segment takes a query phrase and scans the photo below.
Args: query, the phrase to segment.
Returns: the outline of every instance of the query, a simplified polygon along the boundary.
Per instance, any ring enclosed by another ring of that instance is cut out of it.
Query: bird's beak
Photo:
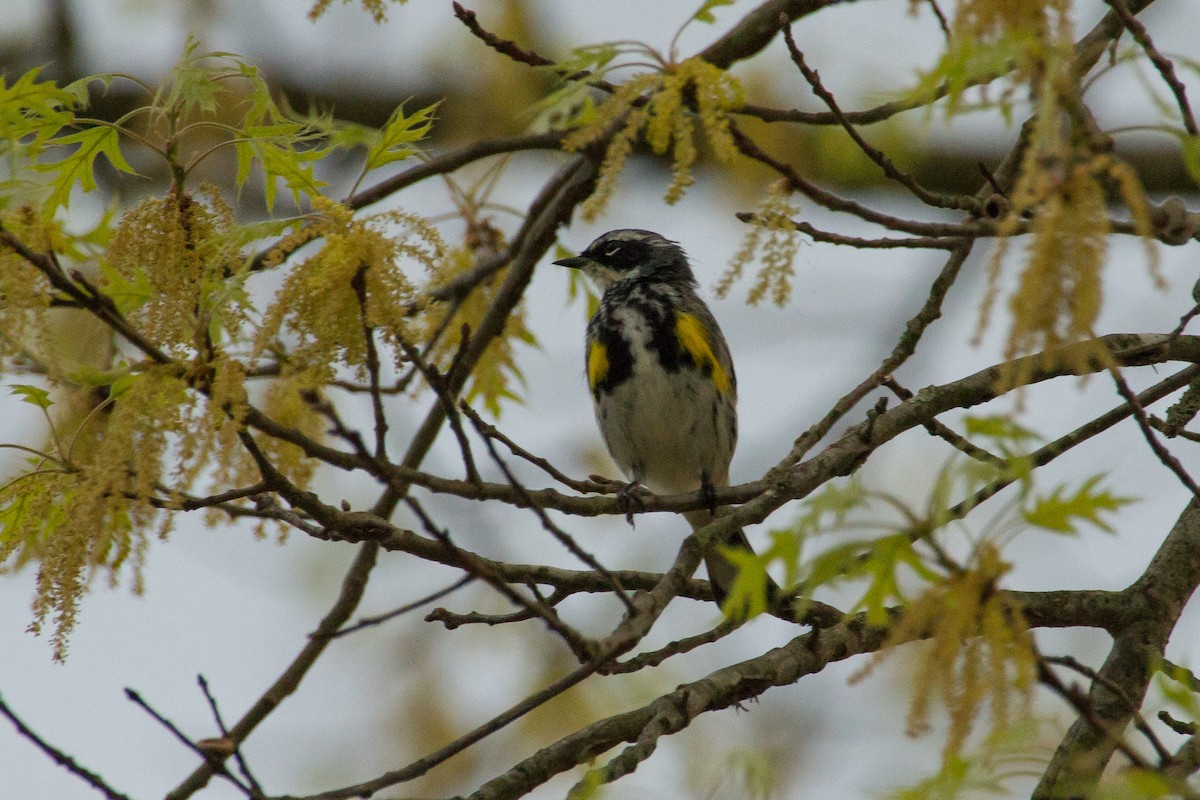
[[[573,257],[557,260],[553,262],[556,265],[576,269],[580,269],[589,263],[590,259],[583,257]]]

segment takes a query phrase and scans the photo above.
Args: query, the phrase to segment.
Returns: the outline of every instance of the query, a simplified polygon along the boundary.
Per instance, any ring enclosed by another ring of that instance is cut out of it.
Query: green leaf
[[[21,397],[23,402],[36,406],[42,409],[47,409],[53,405],[53,401],[50,397],[48,391],[36,386],[19,384],[10,386],[11,391],[15,394]]]
[[[25,73],[10,86],[6,86],[0,79],[0,136],[13,142],[33,135],[37,146],[46,141],[75,119],[71,109],[79,106],[77,94],[60,88],[52,81],[41,81],[37,79],[41,69],[37,67]]]
[[[89,366],[82,366],[70,372],[67,377],[70,382],[78,386],[93,388],[109,387],[130,373],[130,369],[126,366],[108,370],[102,370]]]
[[[710,24],[716,23],[716,18],[712,13],[713,9],[734,4],[735,0],[706,0],[698,11],[693,14],[691,19]]]
[[[95,191],[97,185],[94,174],[96,157],[103,154],[115,169],[132,175],[137,173],[123,157],[119,145],[120,134],[117,128],[104,125],[96,125],[68,135],[55,138],[48,143],[53,146],[79,145],[71,154],[56,162],[34,165],[35,170],[56,173],[51,182],[53,189],[48,202],[48,211],[67,204],[72,189],[77,182],[87,192]]]
[[[151,299],[153,292],[147,273],[141,269],[131,278],[127,278],[106,261],[100,260],[101,273],[105,279],[104,292],[114,303],[120,313],[127,314],[141,307]]]
[[[113,399],[118,398],[130,389],[139,378],[139,374],[132,371],[126,371],[110,384],[109,389],[109,397]]]
[[[387,122],[379,133],[379,137],[370,146],[363,171],[369,171],[393,162],[405,159],[417,151],[412,145],[427,135],[433,122],[433,115],[439,103],[435,103],[408,116],[404,114],[402,105],[395,109]]]
[[[844,523],[850,512],[865,506],[868,500],[868,494],[860,481],[852,477],[845,485],[828,484],[808,497],[803,504],[804,512],[791,529],[802,536],[839,527]]]
[[[1007,416],[999,415],[979,417],[971,416],[964,417],[965,432],[968,437],[980,437],[1013,444],[1020,444],[1038,440],[1042,438],[1034,431],[1020,425]]]
[[[765,612],[767,608],[769,576],[766,569],[768,558],[738,547],[721,546],[718,551],[738,569],[734,581],[721,605],[722,611],[728,619],[747,620]]]
[[[1065,533],[1078,533],[1077,523],[1087,522],[1107,532],[1112,532],[1112,528],[1100,517],[1102,513],[1115,511],[1126,505],[1135,502],[1134,498],[1118,496],[1106,490],[1096,490],[1097,484],[1103,479],[1104,475],[1096,475],[1086,480],[1074,494],[1067,495],[1065,486],[1057,487],[1047,495],[1034,496],[1029,506],[1022,510],[1023,517],[1030,524],[1049,531]]]
[[[240,133],[247,141],[239,141],[236,146],[238,168],[237,179],[239,187],[248,177],[252,160],[257,159],[264,173],[264,197],[268,210],[273,209],[277,191],[277,181],[282,180],[299,206],[302,195],[314,194],[328,183],[315,179],[312,165],[328,152],[327,148],[315,147],[300,150],[295,146],[305,140],[305,129],[297,123],[284,122],[262,125],[249,125]]]
[[[936,580],[937,576],[926,566],[914,548],[911,540],[904,533],[884,537],[874,543],[865,565],[865,572],[870,582],[862,597],[853,610],[865,610],[868,623],[875,626],[885,625],[889,618],[887,610],[890,601],[904,602],[905,596],[900,587],[898,573],[900,566],[906,565],[919,575],[929,580]]]

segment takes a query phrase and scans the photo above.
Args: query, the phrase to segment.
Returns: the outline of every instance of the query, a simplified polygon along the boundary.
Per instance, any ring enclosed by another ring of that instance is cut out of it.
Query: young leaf
[[[364,171],[369,171],[393,162],[405,159],[412,155],[416,150],[412,145],[427,134],[432,124],[434,112],[439,104],[435,103],[408,116],[403,113],[403,106],[397,107],[381,131],[379,137],[371,144],[364,167]]]
[[[720,550],[721,554],[737,568],[736,577],[721,606],[726,618],[741,620],[750,619],[767,611],[768,586],[769,578],[766,568],[768,558],[739,548],[722,546]]]
[[[1073,495],[1066,495],[1066,486],[1057,487],[1047,495],[1033,497],[1031,505],[1022,511],[1025,520],[1032,525],[1055,532],[1077,533],[1077,522],[1087,522],[1107,532],[1112,532],[1112,528],[1099,516],[1104,512],[1112,512],[1135,501],[1134,498],[1117,496],[1106,490],[1097,490],[1096,486],[1104,476],[1096,475],[1085,481]]]
[[[59,87],[52,81],[38,81],[39,67],[26,72],[11,85],[6,87],[0,79],[0,137],[14,143],[27,137],[33,136],[34,150],[73,120],[74,116],[70,109],[78,105],[76,95]]]
[[[114,303],[120,313],[127,314],[140,308],[151,299],[153,292],[148,275],[141,269],[131,278],[127,278],[106,261],[100,260],[101,271],[105,281],[104,292]]]
[[[853,476],[846,484],[841,485],[830,483],[808,497],[803,504],[805,512],[791,528],[801,536],[837,528],[842,525],[851,512],[863,508],[868,502],[868,495],[860,480]]]
[[[95,191],[97,185],[94,174],[96,157],[103,154],[115,169],[132,175],[137,173],[123,157],[119,145],[119,133],[116,128],[105,125],[97,125],[52,140],[50,144],[56,146],[78,145],[74,152],[62,159],[54,162],[34,165],[35,170],[56,173],[51,181],[53,189],[47,205],[49,211],[68,204],[71,190],[78,181],[85,192]]]
[[[706,0],[699,10],[693,14],[692,19],[709,24],[715,23],[716,19],[712,12],[715,9],[724,6],[734,5],[735,0]]]
[[[11,391],[15,394],[21,397],[23,402],[36,406],[42,409],[48,409],[53,403],[48,391],[38,386],[18,384],[10,387]]]
[[[965,433],[969,437],[981,437],[1008,444],[1019,444],[1037,440],[1041,438],[1037,433],[1020,425],[1007,416],[996,415],[983,417],[969,416],[964,418]]]

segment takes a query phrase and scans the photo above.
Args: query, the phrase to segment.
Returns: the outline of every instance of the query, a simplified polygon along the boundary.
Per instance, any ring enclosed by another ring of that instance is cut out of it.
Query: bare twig
[[[1149,762],[1126,741],[1119,731],[1112,730],[1105,722],[1098,717],[1086,695],[1076,686],[1063,683],[1047,665],[1045,659],[1038,659],[1038,680],[1067,702],[1092,728],[1108,738],[1117,749],[1128,758],[1133,765],[1141,769],[1153,770],[1154,766]]]
[[[1140,712],[1140,704],[1134,701],[1117,682],[1082,663],[1070,655],[1064,656],[1042,656],[1041,660],[1046,663],[1062,666],[1076,672],[1090,680],[1101,683],[1126,704],[1133,717],[1133,724],[1151,745],[1159,759],[1160,765],[1165,766],[1170,764],[1173,757],[1150,727]]]
[[[886,176],[902,186],[923,202],[934,207],[960,210],[977,213],[981,205],[978,198],[971,196],[949,196],[931,192],[920,185],[912,176],[899,169],[887,155],[866,141],[851,122],[845,117],[832,93],[824,86],[817,71],[808,66],[792,35],[791,28],[785,19],[782,30],[784,39],[792,60],[814,92],[827,106],[847,133],[864,154],[882,170]]]
[[[578,667],[542,689],[527,696],[515,705],[452,742],[403,768],[388,772],[372,780],[310,796],[305,800],[350,800],[354,798],[367,797],[387,787],[412,780],[425,774],[435,767],[563,693],[594,674],[614,656],[610,654],[599,654],[593,660]]]
[[[405,188],[437,175],[452,173],[469,164],[490,157],[528,150],[558,150],[566,131],[549,131],[481,141],[428,158],[422,163],[407,169],[351,196],[345,204],[352,209],[357,210],[378,202]]]
[[[83,767],[72,757],[50,744],[36,733],[21,719],[13,712],[1,695],[0,697],[0,714],[9,720],[14,726],[19,734],[63,768],[80,778],[102,794],[109,800],[130,800],[129,796],[116,790],[99,775]]]
[[[949,23],[947,17],[938,4],[937,0],[927,0],[926,5],[929,6],[938,22],[940,28],[944,36],[948,40],[951,36],[951,32]]]
[[[863,249],[931,249],[952,250],[961,244],[962,237],[944,237],[940,236],[895,238],[882,237],[878,238],[863,238],[822,230],[803,220],[790,220],[790,224],[798,231],[807,235],[815,241]],[[737,218],[744,222],[751,222],[757,215],[738,212]]]
[[[1176,75],[1173,62],[1162,54],[1155,46],[1145,26],[1132,14],[1123,0],[1104,0],[1118,16],[1122,24],[1146,54],[1174,96],[1181,115],[1182,121],[1190,136],[1200,136],[1200,130],[1194,117],[1187,96],[1186,88]]]
[[[366,351],[366,366],[368,374],[374,424],[375,441],[374,456],[375,460],[387,460],[386,444],[388,425],[383,406],[380,385],[380,361],[376,344],[374,328],[370,325],[367,308],[368,300],[366,283],[367,265],[363,264],[356,272],[351,282],[358,302],[361,325]]]
[[[236,747],[297,688],[331,640],[330,635],[342,627],[358,605],[366,586],[367,579],[376,562],[379,549],[375,543],[364,543],[345,576],[337,598],[303,648],[267,690],[227,733],[231,743]],[[168,800],[184,800],[206,785],[216,768],[208,759],[166,796]]]
[[[546,459],[531,453],[516,443],[493,425],[487,423],[466,401],[460,401],[459,408],[471,421],[476,430],[485,438],[493,439],[501,443],[514,455],[539,468],[553,479],[564,485],[581,492],[593,492],[597,490],[596,484],[591,481],[576,480],[565,474]]]
[[[441,623],[446,629],[453,630],[464,625],[477,624],[493,626],[526,621],[538,618],[535,613],[526,609],[506,614],[485,614],[477,612],[461,613],[450,612],[442,607],[430,612],[426,617],[426,621]],[[540,598],[546,606],[553,607],[573,593],[557,587],[549,597]],[[536,585],[531,582],[526,583],[532,590]]]
[[[496,450],[491,438],[484,436],[483,440],[494,463],[500,468],[509,484],[527,501],[529,507],[538,518],[543,528],[555,538],[574,556],[605,578],[609,580],[616,596],[631,614],[636,612],[632,602],[625,590],[606,567],[599,562],[594,556],[585,550],[568,534],[555,524],[537,502],[533,499],[528,490],[516,477],[503,459]]]
[[[444,411],[449,424],[459,446],[467,480],[477,484],[482,483],[482,479],[478,471],[470,445],[461,421],[457,406],[447,388],[445,377],[433,366],[427,363],[417,348],[400,339],[400,345],[406,356],[434,392]],[[457,362],[470,337],[465,331],[459,349],[455,357]]]
[[[229,737],[229,731],[225,723],[216,700],[203,674],[197,676],[197,682],[211,710],[215,723],[225,742],[232,744]],[[239,747],[234,746],[234,757],[241,773],[252,791],[252,797],[259,798],[266,796],[262,786],[253,775]]]
[[[950,254],[938,275],[931,285],[929,296],[917,314],[909,320],[894,349],[874,373],[837,401],[831,410],[817,423],[796,440],[791,451],[774,469],[785,468],[799,460],[832,428],[834,424],[868,394],[879,386],[911,356],[928,326],[941,316],[941,305],[958,275],[970,252],[972,244],[971,240],[963,240]]]
[[[939,421],[935,419],[928,422],[924,426],[930,433],[942,439],[956,449],[981,462],[999,466],[1007,464],[1006,460],[1001,458],[971,442]],[[882,383],[902,400],[907,400],[913,397],[913,393],[901,386],[893,377],[889,376]]]
[[[552,606],[548,605],[530,584],[532,599],[526,597],[511,587],[503,574],[489,563],[480,559],[465,560],[472,574],[484,581],[512,603],[541,619],[551,631],[558,634],[582,663],[589,661],[599,651],[595,644],[563,621]],[[417,515],[426,531],[444,547],[460,557],[464,552],[452,541],[448,531],[438,527],[421,505],[411,497],[406,497],[403,502]]]
[[[1133,414],[1133,407],[1126,401],[1109,411],[1042,447],[1027,456],[1028,463],[1034,467],[1043,466],[1074,447],[1092,438]],[[1137,400],[1142,407],[1157,401],[1188,384],[1200,376],[1200,365],[1193,365],[1163,380],[1139,394]],[[999,478],[976,491],[974,494],[947,510],[946,519],[960,519],[973,509],[1017,480],[1016,473],[1010,470]]]
[[[767,166],[781,175],[792,189],[798,191],[819,205],[838,212],[848,213],[888,229],[920,236],[939,237],[963,237],[974,236],[979,234],[972,225],[948,223],[933,223],[906,219],[883,213],[825,190],[803,176],[791,165],[770,155],[741,130],[735,122],[729,128],[737,149],[744,155]]]
[[[134,690],[126,687],[125,692],[128,699],[141,708],[166,729],[180,742],[207,762],[212,764],[216,773],[230,781],[249,797],[255,797],[254,791],[240,779],[229,771],[212,753],[199,746],[172,722],[152,707]]]
[[[476,576],[468,574],[446,587],[386,613],[373,616],[363,617],[353,624],[342,628],[328,635],[329,639],[347,635],[366,628],[379,625],[406,614],[445,597],[476,580]]]
[[[1196,498],[1200,500],[1200,488],[1181,463],[1158,438],[1145,410],[1137,396],[1132,390],[1116,366],[1110,366],[1108,370],[1120,395],[1129,405],[1131,412],[1151,449],[1158,458]]]
[[[657,650],[639,654],[626,660],[613,663],[604,670],[604,674],[608,675],[630,673],[649,667],[657,666],[674,656],[689,652],[699,647],[719,640],[733,632],[744,624],[744,620],[725,617],[715,627],[703,633],[676,640]]]

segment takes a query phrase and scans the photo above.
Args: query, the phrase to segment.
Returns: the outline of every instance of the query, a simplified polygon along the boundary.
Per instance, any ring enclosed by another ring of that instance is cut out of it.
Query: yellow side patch
[[[589,386],[593,390],[606,378],[609,368],[607,349],[604,345],[598,342],[593,342],[588,346],[587,357],[587,374]]]
[[[702,368],[709,367],[714,385],[720,394],[725,395],[731,391],[731,381],[729,375],[717,359],[710,343],[704,326],[696,316],[680,311],[676,311],[676,333],[680,346],[691,355],[694,362]]]

